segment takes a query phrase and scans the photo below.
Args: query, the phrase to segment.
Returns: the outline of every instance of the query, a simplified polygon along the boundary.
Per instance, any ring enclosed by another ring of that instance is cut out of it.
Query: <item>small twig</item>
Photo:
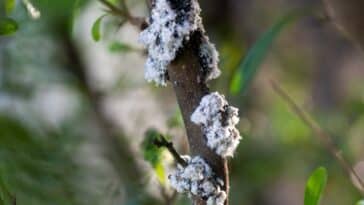
[[[161,135],[159,139],[154,140],[154,145],[156,145],[158,147],[164,147],[168,149],[168,150],[172,155],[177,162],[179,164],[185,167],[188,165],[187,163],[180,155],[176,150],[174,147],[172,142],[168,142],[165,138],[165,137]]]
[[[133,25],[139,28],[143,27],[146,24],[144,19],[139,17],[135,17],[131,15],[124,1],[122,0],[122,9],[119,8],[108,1],[106,0],[99,0],[99,2],[106,6],[109,10],[110,10],[111,14],[119,16],[126,19]]]
[[[273,89],[283,100],[287,102],[295,114],[319,137],[324,144],[326,149],[328,150],[339,163],[345,171],[346,171],[350,178],[353,177],[356,179],[360,187],[358,189],[361,194],[364,195],[364,185],[363,181],[355,170],[350,164],[347,159],[345,159],[340,150],[335,144],[332,139],[330,135],[323,130],[318,124],[304,109],[297,105],[297,104],[281,86],[275,81],[271,80],[271,84]]]

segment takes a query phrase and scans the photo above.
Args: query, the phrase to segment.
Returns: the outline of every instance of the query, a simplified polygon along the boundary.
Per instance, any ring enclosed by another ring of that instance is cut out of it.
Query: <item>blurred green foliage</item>
[[[0,156],[1,162],[0,166],[1,180],[3,186],[2,193],[9,193],[16,198],[17,203],[22,204],[99,204],[99,199],[96,193],[92,192],[88,185],[83,182],[84,173],[85,169],[79,166],[73,159],[81,137],[77,136],[69,135],[63,132],[57,132],[31,127],[18,119],[2,115],[0,117]]]
[[[364,201],[362,200],[360,201],[355,205],[363,205],[364,203]]]
[[[5,10],[7,15],[10,15],[11,13],[14,9],[16,4],[16,0],[5,0]]]
[[[113,42],[111,42],[109,46],[109,51],[112,53],[116,53],[127,52],[131,51],[136,50],[136,49],[129,45],[121,42],[115,41]]]
[[[268,52],[270,47],[282,31],[290,25],[298,20],[302,17],[306,16],[309,12],[300,10],[290,11],[290,12],[282,17],[265,33],[261,36],[243,59],[241,64],[238,69],[234,75],[230,85],[230,90],[231,94],[235,95],[239,93],[245,93],[251,82],[254,78]]]
[[[162,185],[165,185],[166,179],[165,169],[164,167],[163,160],[163,156],[164,148],[157,147],[155,144],[156,139],[157,140],[159,141],[162,136],[163,135],[156,130],[154,129],[150,129],[146,132],[144,140],[141,146],[142,148],[144,159],[150,163],[154,170],[157,177],[159,181]]]
[[[184,124],[182,114],[180,110],[181,109],[177,109],[169,119],[168,118],[167,124],[169,128],[182,128]]]
[[[0,18],[0,36],[3,35],[10,35],[14,33],[18,30],[18,25],[16,21],[10,18]]]

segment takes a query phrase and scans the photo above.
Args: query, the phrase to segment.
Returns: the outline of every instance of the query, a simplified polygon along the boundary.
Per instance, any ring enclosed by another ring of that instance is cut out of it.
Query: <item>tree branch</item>
[[[202,72],[203,70],[200,65],[198,55],[195,51],[199,49],[196,47],[200,45],[201,37],[200,31],[196,31],[191,37],[189,41],[179,52],[179,54],[169,67],[168,70],[168,74],[176,95],[179,106],[181,110],[188,138],[191,155],[196,156],[201,156],[208,163],[219,178],[223,179],[224,183],[223,189],[228,195],[229,187],[229,182],[227,160],[222,158],[207,146],[201,127],[191,122],[190,118],[195,109],[198,107],[202,98],[209,93],[209,89],[206,83],[200,81],[202,75],[204,76]],[[202,205],[206,203],[202,200],[195,200],[195,205]],[[228,200],[224,203],[228,205]]]
[[[168,149],[168,150],[172,155],[177,162],[179,164],[185,167],[188,165],[187,163],[180,155],[176,150],[174,147],[172,142],[168,142],[165,138],[165,137],[161,135],[159,139],[154,140],[153,144],[160,148],[163,147],[164,147]]]
[[[201,127],[191,122],[190,118],[195,109],[198,107],[202,98],[210,92],[206,83],[201,81],[200,79],[204,79],[204,69],[200,64],[198,51],[204,34],[199,30],[192,33],[189,39],[179,51],[174,61],[168,67],[168,77],[173,86],[180,109],[182,113],[188,139],[191,156],[200,156],[210,165],[216,176],[224,181],[223,192],[224,190],[228,196],[229,192],[229,176],[227,160],[218,155],[207,146]],[[145,22],[141,23],[133,23],[133,18],[127,18],[124,13],[120,13],[120,16],[125,17],[133,24],[142,29],[148,25]],[[207,203],[203,200],[198,198],[194,198],[194,205],[204,205]],[[228,205],[228,200],[227,198],[224,205]],[[103,2],[106,0],[98,0]]]

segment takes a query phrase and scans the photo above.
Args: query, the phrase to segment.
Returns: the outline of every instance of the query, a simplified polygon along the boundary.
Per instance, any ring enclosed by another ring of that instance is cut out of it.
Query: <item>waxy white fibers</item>
[[[214,79],[215,79],[220,76],[221,72],[218,68],[219,56],[219,55],[215,47],[212,43],[210,43],[208,38],[206,36],[204,40],[203,38],[203,41],[200,46],[199,55],[200,63],[205,73],[204,80],[207,81]]]
[[[148,58],[145,67],[145,79],[149,82],[154,82],[158,85],[166,85],[167,77],[167,67],[176,57],[178,50],[183,46],[183,42],[189,39],[192,32],[199,30],[203,33],[203,30],[200,15],[201,10],[196,0],[182,0],[178,1],[174,0],[156,0],[151,12],[151,16],[149,20],[149,26],[140,34],[139,41],[148,49]],[[201,44],[199,54],[201,65],[205,71],[206,76],[205,79],[215,79],[220,73],[217,67],[218,59],[218,55],[214,46],[208,42],[208,38],[205,38]]]
[[[191,159],[185,157],[188,165],[185,168],[179,165],[177,170],[173,174],[169,175],[169,179],[171,186],[175,189],[180,193],[187,193],[191,196],[197,196],[207,201],[207,205],[223,205],[227,197],[225,192],[221,190],[223,185],[223,180],[217,179],[209,165],[200,157],[197,156]]]
[[[191,117],[191,121],[199,125],[202,125],[204,134],[207,142],[207,146],[216,152],[219,156],[226,157],[233,156],[234,152],[238,145],[241,138],[239,132],[234,126],[239,122],[238,113],[238,109],[234,107],[229,106],[224,96],[216,92],[210,94],[203,97],[200,104],[194,112]]]
[[[148,82],[154,81],[158,85],[166,85],[166,78],[167,66],[175,59],[177,51],[181,48],[184,40],[189,37],[192,32],[198,29],[201,23],[201,18],[199,17],[200,9],[199,5],[196,3],[192,3],[189,11],[179,11],[184,13],[178,14],[171,6],[169,0],[156,0],[154,7],[152,10],[149,25],[140,35],[139,41],[147,47],[148,51],[148,58],[145,67],[145,77]]]

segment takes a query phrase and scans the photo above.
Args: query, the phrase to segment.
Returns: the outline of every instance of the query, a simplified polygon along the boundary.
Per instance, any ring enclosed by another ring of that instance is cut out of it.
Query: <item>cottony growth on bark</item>
[[[216,92],[204,96],[199,106],[192,115],[191,118],[192,121],[197,124],[202,125],[204,133],[208,146],[216,152],[219,156],[226,157],[233,156],[234,152],[238,145],[241,138],[239,132],[234,126],[239,122],[238,113],[238,109],[234,107],[229,106],[224,96],[221,95]]]
[[[210,167],[202,158],[197,156],[192,159],[187,158],[187,166],[183,167],[179,164],[177,169],[173,174],[169,175],[169,179],[171,186],[175,189],[180,193],[186,193],[191,196],[198,196],[207,201],[207,205],[223,205],[226,198],[226,193],[220,189],[224,184],[222,180],[217,178]]]
[[[219,56],[214,45],[209,40],[205,33],[200,15],[201,10],[197,0],[155,0],[152,5],[152,9],[147,28],[140,33],[139,41],[144,44],[148,51],[148,57],[145,66],[145,77],[147,81],[152,82],[158,85],[166,85],[169,78],[167,68],[179,55],[187,44],[193,42],[191,53],[195,55],[199,64],[198,76],[192,78],[196,80],[195,85],[202,85],[201,89],[205,89],[207,81],[217,78],[221,73],[218,68]],[[209,149],[221,157],[219,160],[233,155],[241,137],[235,126],[238,122],[238,111],[236,108],[229,106],[224,97],[217,93],[208,94],[197,101],[201,100],[200,104],[195,103],[195,112],[188,118],[201,127],[205,145],[200,145]],[[185,167],[179,166],[177,170],[169,177],[172,187],[181,193],[186,193],[190,196],[196,196],[202,198],[208,205],[222,205],[226,203],[227,193],[222,189],[227,190],[228,184],[227,178],[221,179],[217,178],[212,169],[206,161],[199,156],[195,156],[192,160],[188,159],[188,165]],[[227,176],[227,170],[221,165],[219,174],[223,172],[222,176]],[[187,63],[181,67],[188,69],[193,69],[193,67]],[[186,79],[191,79],[192,76],[186,76]],[[224,187],[224,179],[227,183]]]
[[[188,0],[182,1],[160,0],[156,0],[149,19],[149,25],[140,35],[139,40],[148,50],[148,58],[145,67],[145,79],[150,82],[154,82],[158,85],[166,85],[167,80],[168,80],[167,67],[176,57],[179,50],[183,47],[183,43],[189,40],[191,33],[197,30],[203,30],[200,14],[201,10],[199,4],[195,1]],[[210,43],[208,38],[204,37],[203,41],[200,47],[199,55],[201,65],[206,75],[206,80],[217,78],[221,74],[217,67],[218,61],[218,54],[214,46]]]

